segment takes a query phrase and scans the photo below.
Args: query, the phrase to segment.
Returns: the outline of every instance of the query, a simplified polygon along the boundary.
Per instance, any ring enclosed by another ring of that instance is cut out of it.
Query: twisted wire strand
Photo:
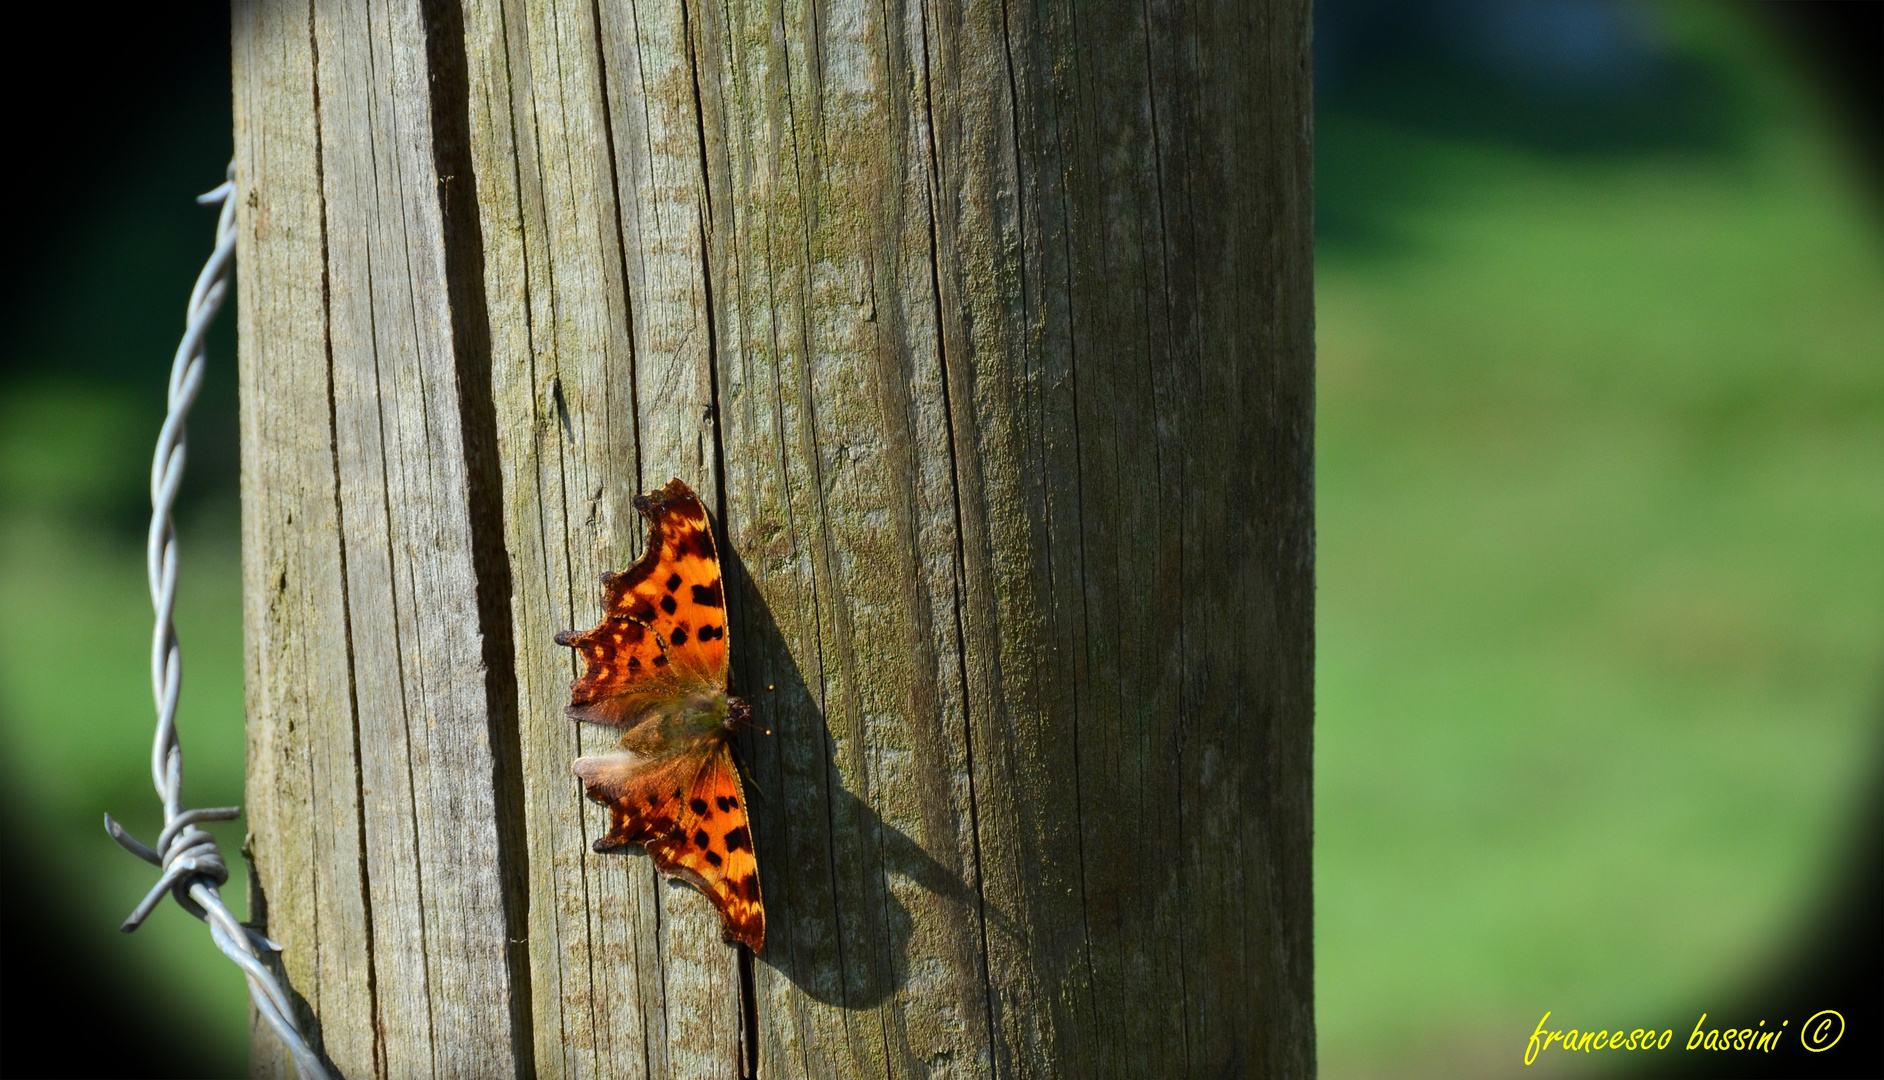
[[[129,852],[163,870],[160,878],[120,928],[127,933],[137,929],[168,893],[193,916],[206,921],[216,946],[244,971],[256,1010],[289,1050],[302,1080],[328,1080],[328,1072],[299,1029],[289,995],[262,958],[281,947],[237,921],[222,901],[219,889],[230,877],[216,840],[198,823],[233,820],[242,813],[239,807],[184,809],[181,798],[183,757],[175,726],[182,674],[180,648],[173,624],[178,562],[172,511],[182,482],[186,457],[186,420],[204,381],[206,335],[227,294],[236,243],[233,163],[223,184],[199,197],[199,204],[220,206],[214,249],[195,282],[187,307],[186,328],[176,352],[169,382],[167,415],[158,438],[151,471],[152,518],[148,536],[147,565],[154,615],[150,669],[157,716],[151,763],[153,784],[163,804],[165,825],[154,847],[143,844],[106,813],[107,833]]]

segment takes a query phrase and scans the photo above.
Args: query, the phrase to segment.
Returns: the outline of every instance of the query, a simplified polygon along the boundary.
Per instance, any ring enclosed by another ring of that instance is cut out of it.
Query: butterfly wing
[[[720,568],[706,510],[684,482],[674,478],[663,488],[635,498],[634,505],[649,520],[650,534],[644,553],[625,573],[604,575],[603,621],[586,633],[562,632],[555,641],[578,650],[586,662],[585,674],[575,683],[566,715],[580,721],[631,727],[696,690],[725,691],[727,684],[727,633]]]
[[[691,882],[711,899],[721,916],[726,940],[742,942],[758,953],[763,948],[765,924],[750,826],[739,777],[728,745],[722,742],[701,764],[684,804],[680,806],[675,829],[666,836],[647,841],[645,847],[661,872]]]
[[[566,631],[555,635],[556,643],[575,648],[585,660],[585,674],[572,686],[571,703],[564,711],[572,719],[629,728],[659,713],[663,704],[680,699],[692,689],[671,666],[667,651],[653,628],[612,610],[595,629],[582,634]]]
[[[585,793],[592,800],[610,808],[610,831],[592,844],[593,850],[603,854],[633,844],[646,844],[679,831],[686,804],[686,794],[693,786],[703,760],[699,754],[650,759],[627,750],[614,753],[580,758],[573,763],[573,771],[584,783]]]

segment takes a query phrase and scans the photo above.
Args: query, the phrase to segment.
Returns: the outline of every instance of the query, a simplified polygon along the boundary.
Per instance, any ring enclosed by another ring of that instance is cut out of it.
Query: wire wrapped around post
[[[219,890],[230,876],[215,838],[198,823],[236,819],[240,807],[184,809],[181,796],[183,758],[175,726],[182,674],[180,649],[173,622],[178,574],[177,543],[172,512],[183,478],[186,455],[186,420],[204,381],[206,336],[226,297],[233,266],[236,236],[233,163],[224,183],[198,198],[200,204],[220,206],[214,250],[199,275],[188,302],[185,331],[176,351],[168,387],[168,412],[157,441],[151,472],[152,519],[148,536],[147,564],[154,615],[151,673],[158,722],[152,748],[152,780],[163,807],[165,825],[154,847],[141,843],[106,813],[106,830],[123,848],[163,870],[158,881],[121,926],[126,933],[136,930],[168,893],[189,913],[207,922],[215,945],[244,971],[256,1010],[289,1050],[303,1080],[325,1080],[330,1075],[299,1029],[289,996],[262,958],[265,952],[279,952],[279,946],[239,922],[222,901]]]

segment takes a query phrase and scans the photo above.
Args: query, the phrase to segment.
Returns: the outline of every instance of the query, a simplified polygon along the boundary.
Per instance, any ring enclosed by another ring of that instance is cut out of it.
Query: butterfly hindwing
[[[699,755],[676,755],[663,759],[650,760],[626,751],[578,759],[572,769],[583,782],[588,798],[610,809],[610,830],[592,846],[598,853],[616,850],[632,844],[645,844],[678,831],[683,814],[686,793],[692,786],[700,764]]]
[[[658,711],[660,704],[687,691],[677,672],[666,670],[671,663],[655,630],[622,614],[610,612],[600,625],[587,633],[562,632],[555,636],[556,643],[575,648],[585,661],[585,673],[572,687],[571,702],[564,712],[573,719],[629,727]]]

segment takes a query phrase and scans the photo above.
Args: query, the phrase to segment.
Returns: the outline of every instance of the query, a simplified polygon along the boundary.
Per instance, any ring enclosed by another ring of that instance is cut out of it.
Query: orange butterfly
[[[566,713],[571,719],[625,728],[620,753],[576,759],[572,770],[583,780],[588,798],[610,808],[611,828],[592,845],[598,853],[642,843],[662,874],[686,880],[708,895],[722,917],[724,939],[762,950],[765,929],[755,856],[743,790],[730,748],[730,736],[752,716],[749,704],[728,693],[727,625],[720,568],[705,508],[686,484],[675,478],[665,488],[634,498],[634,506],[651,523],[647,550],[625,573],[602,576],[604,620],[588,633],[561,632],[555,642],[579,650],[587,671],[574,685]]]

